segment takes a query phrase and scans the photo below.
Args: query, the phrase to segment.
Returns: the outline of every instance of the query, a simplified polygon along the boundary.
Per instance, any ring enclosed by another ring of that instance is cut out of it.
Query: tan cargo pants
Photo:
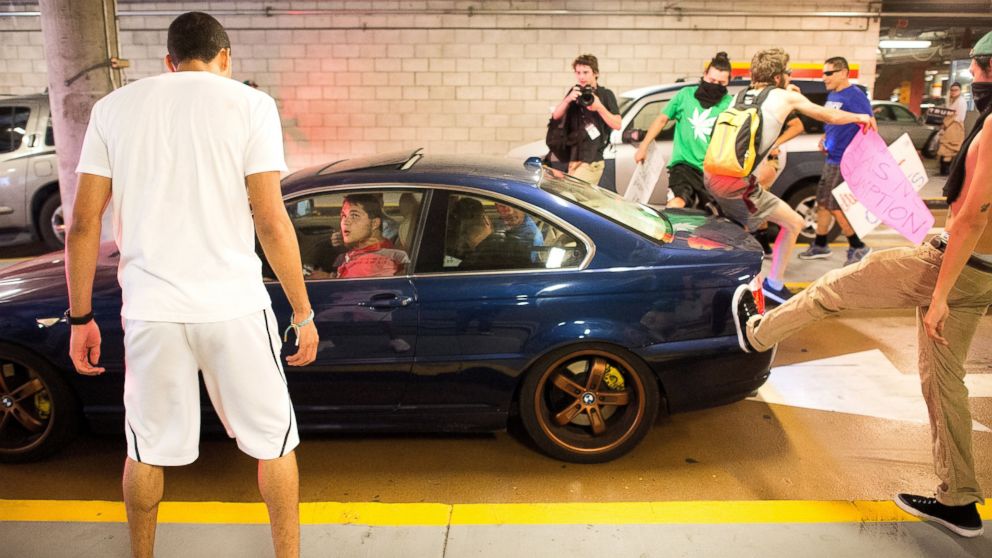
[[[992,274],[966,265],[948,298],[950,313],[944,325],[944,336],[951,346],[940,345],[927,336],[922,324],[936,281],[943,255],[941,251],[928,244],[915,248],[899,248],[872,253],[859,263],[829,272],[786,303],[748,324],[748,336],[756,350],[766,350],[806,326],[825,317],[849,309],[885,309],[917,307],[919,368],[922,390],[928,409],[932,436],[935,471],[941,482],[937,489],[937,500],[946,505],[964,505],[984,501],[975,473],[972,451],[972,422],[968,399],[968,391],[964,384],[964,365],[970,345],[980,319],[992,302]]]
[[[605,165],[605,161],[601,161],[591,162],[593,163],[577,162],[572,161],[569,165],[569,174],[576,178],[580,179],[594,185],[598,185],[604,171]]]

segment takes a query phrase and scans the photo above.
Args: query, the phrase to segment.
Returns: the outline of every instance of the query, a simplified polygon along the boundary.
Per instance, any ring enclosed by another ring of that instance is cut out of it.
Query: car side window
[[[286,207],[298,238],[305,280],[345,279],[404,275],[409,272],[415,237],[422,214],[423,191],[380,189],[318,194],[290,200]],[[274,274],[266,264],[262,274],[269,280],[274,280]]]
[[[873,112],[875,117],[877,121],[893,121],[894,119],[887,105],[877,105],[873,107]]]
[[[668,102],[668,100],[646,103],[640,110],[633,120],[628,129],[634,129],[647,131],[656,118],[659,116]],[[660,134],[656,137],[656,141],[673,140],[675,122],[670,120]]]
[[[30,114],[30,107],[8,106],[6,107],[0,107],[0,153],[12,152],[21,147],[23,138],[27,132],[27,126]]]
[[[449,195],[444,240],[444,257],[442,269],[446,272],[545,269],[577,267],[585,257],[585,246],[569,233],[531,213],[511,204],[481,196]]]
[[[893,113],[896,121],[905,122],[916,122],[917,118],[912,112],[905,108],[900,106],[889,106]]]

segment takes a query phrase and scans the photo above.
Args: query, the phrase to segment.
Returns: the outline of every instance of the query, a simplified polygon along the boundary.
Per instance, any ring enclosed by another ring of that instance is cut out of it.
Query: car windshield
[[[628,97],[620,97],[619,102],[618,108],[621,115],[625,115],[627,111],[633,104],[636,100],[636,98]]]
[[[646,205],[629,201],[611,191],[598,187],[551,169],[545,168],[539,186],[546,191],[575,203],[659,242],[670,242],[673,238],[673,229],[670,223],[661,213]]]

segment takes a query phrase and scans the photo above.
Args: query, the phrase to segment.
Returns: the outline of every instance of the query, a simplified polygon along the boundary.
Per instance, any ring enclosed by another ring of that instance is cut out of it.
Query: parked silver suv
[[[42,240],[51,249],[61,249],[64,244],[64,226],[58,182],[58,171],[50,113],[48,95],[39,95],[0,98],[0,247]]]

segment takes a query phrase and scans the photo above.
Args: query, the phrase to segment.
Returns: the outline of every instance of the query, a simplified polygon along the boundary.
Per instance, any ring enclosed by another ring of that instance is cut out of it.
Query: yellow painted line
[[[722,501],[508,504],[467,504],[308,503],[301,503],[301,523],[306,525],[327,524],[355,524],[375,526],[521,525],[727,524],[854,523],[902,522],[919,520],[901,511],[892,501],[782,501]],[[0,500],[0,521],[45,522],[126,522],[123,503],[106,501]],[[268,518],[264,503],[162,502],[158,520],[163,523],[212,524],[265,524]],[[979,513],[984,520],[992,520],[992,504],[979,505]]]

